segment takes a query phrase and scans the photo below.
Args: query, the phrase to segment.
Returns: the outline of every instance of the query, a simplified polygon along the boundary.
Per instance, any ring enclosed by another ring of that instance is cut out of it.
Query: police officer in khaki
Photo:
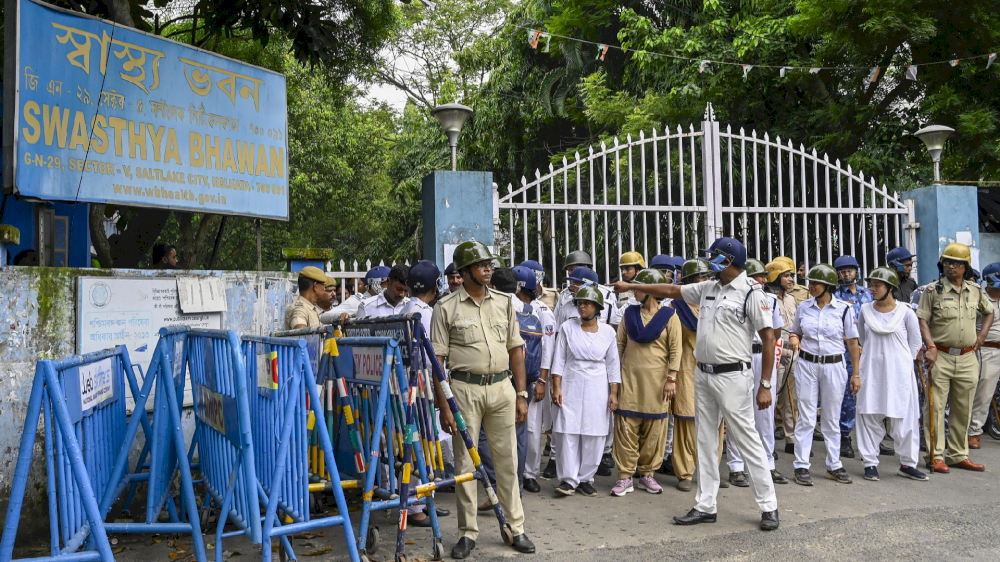
[[[461,273],[464,281],[461,288],[441,299],[435,308],[431,326],[431,341],[439,360],[450,368],[451,387],[470,434],[476,437],[484,428],[495,469],[497,484],[497,495],[513,534],[513,549],[523,553],[534,553],[536,548],[524,533],[524,514],[519,493],[515,425],[526,422],[528,408],[523,348],[514,306],[510,296],[490,288],[493,255],[483,243],[471,241],[457,245],[454,254],[455,268]],[[477,521],[477,482],[468,482],[457,486],[459,540],[452,550],[452,558],[465,559],[474,548],[479,532]],[[436,385],[436,392],[443,427],[453,435],[460,434],[440,387]],[[456,474],[473,472],[474,466],[467,450],[456,447]],[[513,376],[514,385],[507,380]]]
[[[965,244],[953,243],[946,246],[939,261],[942,277],[927,286],[917,311],[922,338],[926,347],[925,360],[931,367],[929,375],[932,391],[933,411],[929,415],[925,407],[925,431],[929,452],[927,463],[932,472],[948,473],[950,467],[976,471],[985,471],[984,465],[975,463],[969,458],[967,434],[971,419],[972,407],[979,376],[979,366],[976,353],[985,341],[994,317],[992,305],[983,292],[972,280],[971,251]],[[950,404],[949,427],[945,452],[944,411]],[[983,313],[982,328],[976,333],[976,311]]]
[[[284,329],[310,328],[323,326],[318,316],[321,311],[318,304],[327,301],[327,285],[329,279],[323,271],[316,267],[308,266],[300,270],[297,282],[299,296],[285,311]]]

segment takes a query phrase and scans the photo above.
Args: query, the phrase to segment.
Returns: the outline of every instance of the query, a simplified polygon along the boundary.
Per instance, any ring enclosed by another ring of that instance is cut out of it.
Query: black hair
[[[517,277],[512,268],[503,267],[494,271],[491,280],[491,285],[497,290],[505,293],[514,294],[517,290]]]
[[[298,290],[300,295],[311,287],[313,286],[313,284],[319,282],[315,280],[301,275],[297,279]]]
[[[157,242],[152,249],[152,264],[155,265],[160,263],[162,259],[170,254],[170,251],[176,249],[173,245],[163,242]]]
[[[396,281],[405,284],[409,273],[409,267],[404,264],[397,264],[392,267],[388,276],[388,281]]]
[[[548,273],[543,273],[543,282],[546,287],[551,287],[552,282],[550,277]]]
[[[34,249],[27,249],[20,252],[14,256],[12,264],[16,266],[39,266],[38,252]]]
[[[530,290],[526,288],[522,288],[521,290],[529,299],[531,301],[537,300],[539,296],[537,290]]]

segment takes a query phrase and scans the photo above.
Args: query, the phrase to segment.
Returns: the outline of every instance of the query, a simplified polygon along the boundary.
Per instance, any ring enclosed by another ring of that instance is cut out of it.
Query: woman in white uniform
[[[586,286],[579,289],[573,300],[580,317],[569,319],[560,327],[555,346],[551,371],[551,398],[553,405],[553,443],[557,458],[557,473],[560,483],[555,492],[568,496],[578,491],[583,495],[594,497],[598,495],[592,484],[601,459],[612,413],[617,407],[618,388],[621,382],[620,367],[615,329],[598,321],[598,316],[605,305],[603,295],[596,287]]]
[[[853,308],[846,302],[833,298],[832,292],[839,284],[838,273],[829,264],[818,264],[809,270],[807,277],[811,298],[803,302],[797,310],[790,332],[790,348],[800,350],[795,376],[799,414],[795,430],[795,448],[794,475],[796,483],[806,486],[813,486],[809,471],[812,445],[818,407],[822,402],[821,428],[827,452],[825,478],[847,484],[853,482],[840,462],[840,413],[848,379],[844,358],[845,350],[850,352],[853,365],[859,365],[860,355],[857,329]],[[862,368],[854,374],[865,373]]]
[[[863,348],[860,365],[864,378],[859,380],[860,388],[857,393],[857,436],[866,480],[879,481],[878,464],[879,445],[886,433],[882,421],[888,419],[890,432],[901,461],[899,475],[918,481],[927,481],[928,477],[917,469],[920,439],[918,390],[912,366],[922,345],[918,319],[910,307],[895,300],[893,290],[898,289],[900,283],[896,272],[886,267],[874,269],[867,278],[875,301],[862,305],[857,322],[860,342]]]

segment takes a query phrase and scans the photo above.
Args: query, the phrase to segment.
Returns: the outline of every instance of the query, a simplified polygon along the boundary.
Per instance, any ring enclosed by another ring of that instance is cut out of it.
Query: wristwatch
[[[770,380],[764,380],[762,379],[760,384],[763,388],[767,389],[771,389],[772,387]]]
[[[528,392],[526,391],[521,391],[517,393],[517,395],[518,397],[523,398],[527,400],[529,396]]]

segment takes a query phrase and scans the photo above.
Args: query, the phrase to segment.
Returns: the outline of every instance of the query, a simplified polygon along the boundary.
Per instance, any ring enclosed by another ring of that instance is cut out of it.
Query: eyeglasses
[[[472,267],[481,270],[493,269],[493,266],[491,262],[482,262],[478,263],[472,264]]]
[[[963,261],[954,260],[948,259],[943,260],[943,267],[952,267],[956,268],[960,266],[966,265],[967,264]]]

